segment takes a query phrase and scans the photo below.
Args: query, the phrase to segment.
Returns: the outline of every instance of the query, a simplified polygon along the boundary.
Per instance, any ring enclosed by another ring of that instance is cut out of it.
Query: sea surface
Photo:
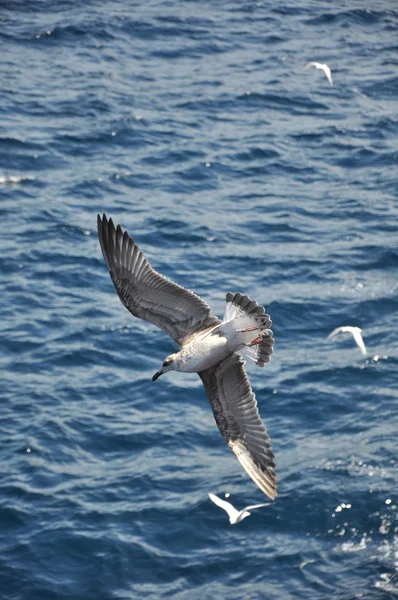
[[[15,0],[0,3],[0,269],[0,341],[0,600],[222,599],[235,600],[384,600],[398,597],[398,298],[398,6],[393,1],[250,1]],[[96,215],[104,212],[131,233],[157,270],[201,295],[221,317],[226,293],[241,291],[268,308],[276,342],[272,361],[263,370],[250,363],[246,367],[274,448],[279,491],[276,501],[235,526],[207,497],[210,491],[240,507],[266,501],[219,435],[202,383],[197,376],[171,373],[152,384],[151,377],[176,346],[162,331],[132,317],[119,301],[100,251],[96,230]],[[368,352],[363,357],[349,333],[323,342],[335,326],[360,326]],[[310,60],[330,65],[333,87],[320,69],[304,68]]]

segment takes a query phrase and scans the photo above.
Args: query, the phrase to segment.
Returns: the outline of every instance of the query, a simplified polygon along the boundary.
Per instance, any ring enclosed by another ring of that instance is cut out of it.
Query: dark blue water
[[[393,2],[242,2],[25,1],[3,2],[0,13],[1,62],[0,120],[1,274],[0,597],[8,600],[209,599],[382,599],[398,597],[398,421],[397,414],[398,168],[398,13]],[[225,514],[210,502],[206,493],[229,494],[237,506],[265,501],[217,432],[203,387],[196,375],[169,374],[153,385],[150,378],[175,345],[160,330],[132,318],[117,299],[96,238],[96,212],[105,212],[129,230],[159,271],[202,295],[221,316],[226,292],[241,291],[269,308],[276,342],[274,358],[264,370],[248,364],[249,375],[274,446],[280,492],[275,503],[231,528]],[[326,334],[339,325],[361,326],[369,355],[362,357],[352,338],[342,336],[323,344]],[[303,70],[308,61],[326,62],[332,69],[334,86],[316,69]]]

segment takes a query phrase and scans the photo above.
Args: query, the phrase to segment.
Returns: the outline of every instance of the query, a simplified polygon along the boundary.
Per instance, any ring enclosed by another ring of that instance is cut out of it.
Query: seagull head
[[[160,376],[169,371],[176,370],[178,369],[177,365],[176,354],[172,354],[165,358],[162,365],[161,369],[157,372],[156,372],[152,378],[153,382],[157,380]]]

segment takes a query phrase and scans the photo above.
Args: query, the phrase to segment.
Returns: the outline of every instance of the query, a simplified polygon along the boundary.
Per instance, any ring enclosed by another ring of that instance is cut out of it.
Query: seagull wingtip
[[[104,212],[101,217],[101,214],[99,213],[97,213],[97,223],[107,223],[108,220],[106,215]]]

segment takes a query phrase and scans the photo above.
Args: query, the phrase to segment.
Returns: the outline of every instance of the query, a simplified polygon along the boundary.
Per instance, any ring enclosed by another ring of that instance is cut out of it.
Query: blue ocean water
[[[209,599],[396,599],[398,592],[397,308],[398,14],[393,2],[253,2],[131,1],[14,0],[1,5],[0,186],[2,229],[0,240],[1,292],[0,597],[8,600]],[[241,291],[266,306],[273,320],[275,354],[266,369],[246,366],[275,451],[279,491],[276,502],[234,527],[206,495],[228,493],[238,507],[266,499],[248,478],[218,432],[199,377],[173,373],[152,384],[151,377],[175,345],[159,330],[132,317],[119,302],[102,257],[96,234],[96,212],[104,212],[131,232],[157,270],[201,295],[221,317],[226,291]],[[330,330],[341,325],[361,326],[369,355],[362,357],[351,336],[324,341]],[[330,86],[322,70],[303,69],[310,60],[328,63],[335,83]]]

